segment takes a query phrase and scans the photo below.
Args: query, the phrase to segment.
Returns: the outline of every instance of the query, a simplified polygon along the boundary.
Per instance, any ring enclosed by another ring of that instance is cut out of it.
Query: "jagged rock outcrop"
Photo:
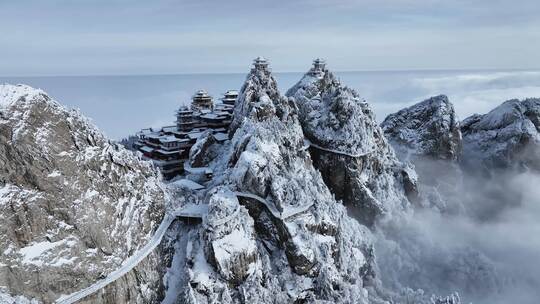
[[[163,217],[165,193],[160,184],[158,173],[148,164],[118,145],[109,141],[85,118],[77,111],[67,110],[42,91],[27,86],[0,85],[0,285],[4,288],[3,292],[51,303],[63,294],[68,294],[88,286],[119,267],[125,259],[148,241]],[[162,269],[161,260],[157,252],[152,254],[131,272],[99,293],[84,300],[88,303],[150,303],[160,298]]]
[[[476,114],[466,119],[462,122],[461,130],[463,134],[463,166],[471,171],[484,172],[496,169],[522,169],[526,168],[540,170],[540,99],[526,99],[521,101],[514,99],[505,102],[485,115]]]
[[[337,198],[343,200],[358,219],[371,226],[377,217],[384,214],[400,213],[408,209],[409,199],[414,200],[417,194],[416,177],[414,170],[403,164],[398,160],[375,120],[374,114],[367,103],[353,90],[342,85],[332,73],[324,68],[317,71],[312,69],[285,94],[294,98],[298,106],[300,120],[304,134],[312,143],[310,151],[316,168],[321,172],[325,182]]]
[[[440,95],[431,98],[387,116],[381,125],[384,134],[389,140],[400,159],[405,160],[413,159],[416,157],[430,157],[434,159],[453,160],[457,160],[461,153],[462,140],[459,123],[453,106],[445,95]]]
[[[294,102],[280,95],[272,75],[267,71],[254,69],[248,76],[238,99],[236,112],[237,128],[232,134],[232,140],[224,146],[221,155],[209,163],[214,172],[214,179],[207,185],[209,189],[210,212],[204,224],[204,242],[193,239],[193,244],[189,246],[188,259],[194,262],[187,265],[191,278],[185,293],[185,300],[197,303],[209,303],[213,301],[224,303],[294,303],[322,301],[335,302],[368,303],[369,295],[365,285],[373,276],[373,254],[369,230],[348,216],[345,207],[335,200],[312,163],[309,152],[305,149],[303,132],[298,121]],[[246,241],[232,245],[227,239],[240,238]],[[233,198],[230,191],[236,192],[237,199]]]
[[[241,92],[235,105],[233,119],[229,128],[230,138],[240,126],[245,117],[253,114],[258,116],[259,119],[272,116],[276,111],[276,107],[273,106],[272,102],[274,101],[282,103],[283,101],[281,96],[280,96],[276,80],[272,76],[269,69],[262,67],[258,68],[254,67],[251,71],[248,77],[241,88]],[[259,109],[255,112],[252,111],[254,107]]]
[[[209,209],[204,236],[206,243],[205,247],[207,260],[215,267],[224,280],[234,285],[240,284],[255,270],[258,257],[257,252],[257,245],[255,239],[255,233],[253,220],[249,216],[245,207],[241,206],[235,194],[230,189],[217,187],[210,193],[209,204]]]
[[[189,162],[192,167],[205,167],[213,159],[217,156],[218,152],[215,145],[218,142],[212,133],[213,132],[207,131],[200,137],[190,150],[189,157]]]
[[[389,115],[381,124],[381,128],[401,161],[411,161],[414,165],[419,177],[419,187],[420,197],[417,201],[426,207],[434,207],[441,211],[457,212],[463,208],[457,198],[457,190],[462,182],[462,174],[458,161],[461,155],[462,139],[459,122],[453,106],[445,95],[438,95]]]

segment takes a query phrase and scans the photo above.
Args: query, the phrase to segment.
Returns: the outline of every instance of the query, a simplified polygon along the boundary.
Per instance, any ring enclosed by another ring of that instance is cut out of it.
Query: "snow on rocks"
[[[247,117],[253,118],[259,121],[272,117],[276,114],[281,118],[286,116],[292,110],[291,105],[286,98],[281,96],[275,79],[267,68],[254,67],[248,75],[239,93],[238,99],[235,104],[233,120],[229,128],[230,138]]]
[[[361,155],[369,153],[375,148],[374,135],[379,129],[374,119],[374,115],[366,102],[360,98],[357,92],[345,86],[342,86],[335,76],[326,69],[321,76],[316,76],[308,73],[286,93],[286,96],[294,97],[299,107],[301,123],[307,138],[317,145],[352,155]]]
[[[35,99],[37,95],[47,95],[41,90],[37,89],[24,85],[16,85],[0,84],[0,109],[4,109],[9,107],[12,104],[16,102],[20,99],[33,100]]]
[[[7,304],[37,304],[41,303],[38,300],[34,299],[29,299],[19,295],[20,296],[12,296],[5,292],[1,286],[0,289],[0,303]]]
[[[315,166],[321,173],[326,183],[338,199],[342,199],[350,208],[356,217],[366,224],[372,225],[378,216],[397,214],[408,211],[409,199],[416,196],[416,184],[410,168],[398,161],[391,147],[387,142],[368,104],[360,98],[357,92],[341,84],[335,76],[325,68],[318,74],[307,72],[302,79],[289,90],[286,95],[295,99],[299,109],[299,116],[303,131],[308,140],[313,143],[310,150]]]
[[[462,173],[457,162],[461,156],[462,138],[459,122],[453,106],[445,95],[438,95],[389,115],[381,125],[385,135],[393,147],[400,160],[413,163],[419,176],[419,187],[420,197],[415,200],[417,204],[427,207],[432,207],[442,211],[460,212],[463,208],[462,203],[458,201],[457,190],[462,182]]]
[[[257,246],[255,240],[255,234],[253,220],[249,217],[245,208],[240,205],[236,196],[232,191],[226,188],[216,188],[210,193],[209,204],[209,211],[207,221],[208,226],[205,230],[205,239],[207,243],[207,259],[213,264],[224,279],[233,284],[237,285],[244,281],[247,276],[251,274],[255,270],[257,262]]]
[[[307,152],[297,152],[302,144],[302,132],[298,124],[286,125],[275,119],[259,123],[247,120],[233,139],[233,144],[236,149],[235,153],[239,156],[231,173],[231,179],[240,191],[248,192],[258,195],[271,201],[279,212],[286,213],[288,208],[297,208],[311,203],[312,199],[317,197],[319,189],[316,185],[319,177],[316,172],[305,170],[306,162],[310,160]]]
[[[528,168],[540,171],[540,99],[526,99],[521,101],[513,99],[505,102],[485,115],[476,114],[464,120],[461,129],[463,136],[463,163],[466,169],[480,172],[493,169],[513,168],[520,169]]]
[[[207,131],[199,137],[196,142],[190,150],[189,156],[189,160],[191,167],[202,167],[207,166],[210,161],[217,156],[217,153],[215,144],[218,142],[214,136],[211,131]]]
[[[178,187],[185,188],[189,190],[195,191],[200,190],[205,188],[204,186],[197,183],[191,180],[187,179],[180,179],[168,184],[172,187]]]
[[[240,92],[230,133],[231,140],[223,144],[214,144],[211,133],[202,137],[193,150],[185,169],[193,175],[211,172],[212,180],[204,180],[204,188],[186,179],[171,183],[169,192],[162,189],[158,174],[150,164],[110,142],[78,112],[66,110],[43,93],[27,87],[0,87],[0,205],[0,286],[7,285],[8,291],[0,289],[0,299],[13,299],[8,293],[48,302],[105,278],[132,254],[144,246],[162,219],[166,200],[170,208],[179,212],[165,217],[173,228],[167,233],[161,228],[167,242],[176,242],[174,255],[151,253],[131,272],[85,301],[93,303],[151,303],[159,301],[159,293],[167,287],[165,302],[200,303],[388,303],[377,282],[373,235],[369,229],[350,216],[346,207],[335,198],[358,198],[368,222],[378,214],[407,209],[405,194],[415,190],[416,174],[412,168],[399,163],[375,121],[369,106],[353,91],[340,85],[327,70],[305,76],[289,99],[281,95],[264,59],[258,57]],[[172,221],[174,215],[202,218],[194,221]],[[169,261],[169,269],[163,281],[162,276]],[[314,144],[308,149],[306,137]],[[294,98],[301,99],[299,110]],[[36,262],[41,266],[35,277]]]
[[[60,296],[84,288],[115,269],[128,257],[146,244],[163,217],[165,195],[157,171],[147,162],[106,139],[98,129],[76,110],[66,109],[43,92],[24,85],[0,85],[0,253],[0,286],[6,286],[10,293],[50,303]],[[149,301],[157,296],[160,280],[154,280],[160,271],[157,259],[153,256],[140,266],[145,271],[145,275],[130,275],[114,286],[115,293],[103,292],[91,299],[95,303],[106,301],[123,302],[128,296],[138,303]],[[138,287],[142,284],[150,284],[152,291],[143,295]]]
[[[457,160],[461,153],[461,133],[458,119],[453,106],[445,95],[439,95],[426,100],[387,116],[381,125],[385,135],[389,140],[401,160],[410,160],[411,156],[427,156],[437,159]]]
[[[59,247],[69,248],[75,244],[73,240],[64,239],[59,241],[55,242],[44,241],[44,242],[33,243],[25,247],[19,249],[19,253],[22,255],[22,264],[32,264],[39,267],[43,266],[43,258]],[[61,253],[56,252],[51,260],[54,266],[60,266],[64,264],[73,264],[73,260],[77,257],[73,257],[70,259],[61,258]]]
[[[281,96],[271,74],[266,70],[252,69],[242,89],[236,107],[237,125],[231,132],[231,141],[222,147],[222,153],[208,165],[214,170],[214,178],[206,185],[210,190],[206,198],[210,205],[202,233],[204,241],[193,239],[189,255],[192,262],[188,272],[192,274],[187,300],[199,303],[209,303],[217,301],[224,303],[254,302],[259,303],[291,303],[297,301],[311,302],[318,301],[367,303],[368,296],[363,284],[372,273],[373,261],[370,231],[348,216],[346,208],[335,200],[312,163],[309,151],[305,149],[304,135],[297,116],[297,108],[292,100]],[[200,251],[205,253],[202,260]]]

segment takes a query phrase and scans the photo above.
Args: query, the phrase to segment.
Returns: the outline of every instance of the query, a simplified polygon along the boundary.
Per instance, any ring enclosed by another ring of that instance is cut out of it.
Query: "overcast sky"
[[[183,0],[148,1],[108,0],[83,1],[61,0],[0,0],[0,76],[37,75],[142,74],[226,72],[246,72],[253,57],[260,55],[268,57],[275,71],[305,71],[313,58],[319,56],[326,58],[334,70],[468,69],[523,69],[540,67],[540,5],[537,0],[314,0],[275,0],[271,1],[249,0],[233,1]]]

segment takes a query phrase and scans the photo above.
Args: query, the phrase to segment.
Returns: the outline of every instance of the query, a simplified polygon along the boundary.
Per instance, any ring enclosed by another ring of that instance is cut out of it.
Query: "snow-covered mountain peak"
[[[55,300],[62,294],[67,294],[87,286],[117,268],[127,257],[146,244],[163,217],[165,194],[158,173],[149,163],[107,139],[91,122],[77,111],[65,108],[42,91],[26,86],[1,85],[0,90],[0,197],[0,250],[3,254],[0,266],[0,286],[6,286],[8,292],[47,302]],[[115,287],[126,292],[115,299],[121,300],[134,287],[132,274]],[[147,261],[142,267],[146,267],[149,275],[155,275],[159,268],[154,261]],[[144,295],[135,291],[134,296],[149,300],[156,297],[157,293],[151,292]],[[145,281],[149,279],[146,275],[137,279]],[[147,282],[154,285],[160,282]],[[108,296],[114,302],[115,297]]]
[[[459,127],[459,122],[453,106],[445,95],[439,95],[425,100],[421,102],[392,114],[387,117],[381,125],[386,137],[388,138],[397,152],[401,159],[409,160],[411,156],[415,157],[422,156],[432,157],[434,159],[442,159],[457,160],[461,152],[461,133]]]
[[[539,171],[540,155],[540,99],[530,99],[521,100],[508,100],[488,113],[483,115],[476,114],[464,120],[461,129],[464,141],[463,160],[466,167],[474,169],[512,168],[533,168]]]
[[[377,127],[374,115],[367,103],[359,96],[357,92],[341,84],[337,77],[327,69],[323,69],[319,73],[315,73],[311,70],[306,73],[300,81],[287,91],[286,96],[293,97],[298,105],[303,126],[306,137],[313,142],[326,148],[335,149],[347,154],[360,155],[372,151],[379,140],[385,140],[381,138],[374,138]]]
[[[240,125],[244,119],[248,117],[251,119],[263,120],[268,118],[283,110],[280,106],[286,106],[286,102],[283,99],[278,89],[277,83],[271,72],[267,66],[267,62],[261,63],[259,58],[255,60],[254,65],[247,77],[239,93],[237,101],[235,105],[234,113],[234,117],[230,127],[230,134],[232,135]],[[279,104],[278,108],[275,107]]]
[[[467,124],[474,128],[483,130],[498,129],[502,129],[513,123],[524,120],[530,120],[535,126],[540,128],[539,121],[540,99],[534,99],[526,99],[522,101],[515,99],[506,101],[494,109],[482,116],[480,120],[471,124]]]
[[[194,266],[188,266],[188,272],[194,274],[188,286],[187,297],[199,303],[209,303],[217,299],[224,303],[237,303],[245,299],[259,303],[280,303],[324,301],[367,303],[368,293],[362,284],[372,273],[373,261],[370,231],[348,216],[345,207],[335,200],[319,173],[313,166],[310,154],[305,144],[303,131],[296,114],[296,106],[293,100],[281,96],[274,79],[264,65],[261,70],[252,70],[242,88],[236,109],[240,119],[230,141],[221,147],[222,152],[209,162],[209,167],[213,169],[214,178],[208,185],[208,192],[205,196],[209,204],[209,213],[204,224],[203,242],[190,247],[195,249],[189,254],[196,261]],[[268,105],[274,112],[264,116],[260,115],[260,104]],[[206,271],[199,257],[201,249],[212,271]]]
[[[299,117],[305,136],[311,143],[310,151],[315,165],[336,197],[343,200],[363,222],[371,225],[381,215],[398,214],[408,209],[409,203],[406,195],[414,198],[416,186],[414,170],[400,163],[396,157],[392,148],[385,139],[370,107],[354,90],[343,85],[326,67],[318,66],[314,62],[314,67],[308,71],[298,83],[288,90],[287,96],[294,98],[299,110]],[[313,72],[317,67],[317,73]]]
[[[418,202],[426,207],[432,207],[444,212],[448,211],[457,212],[463,209],[462,203],[457,199],[458,189],[462,181],[462,174],[457,162],[461,156],[462,144],[462,137],[459,122],[453,106],[445,95],[438,95],[430,98],[389,115],[381,125],[387,138],[402,161],[409,161],[413,163],[418,174],[420,183],[420,198]]]
[[[29,100],[27,101],[36,100],[36,95],[42,95],[45,99],[47,95],[42,90],[33,88],[29,86],[21,84],[17,85],[5,84],[0,84],[0,108],[5,108],[18,101]]]

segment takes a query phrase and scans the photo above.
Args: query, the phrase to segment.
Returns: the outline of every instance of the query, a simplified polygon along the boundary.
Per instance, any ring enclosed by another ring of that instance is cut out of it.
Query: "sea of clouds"
[[[488,176],[472,172],[464,171],[460,182],[456,182],[454,190],[445,194],[444,200],[460,205],[448,209],[454,212],[443,212],[435,208],[418,208],[412,216],[397,218],[379,225],[377,233],[376,257],[383,284],[396,291],[404,288],[421,289],[428,294],[446,295],[458,291],[464,303],[497,304],[517,303],[531,304],[540,302],[540,222],[540,174],[534,172],[502,170]],[[540,71],[485,71],[481,72],[423,73],[406,73],[388,83],[380,83],[380,91],[360,85],[368,100],[378,100],[371,104],[381,121],[388,114],[414,104],[431,96],[445,94],[454,105],[459,118],[463,119],[475,113],[485,114],[506,100],[540,97]],[[439,167],[429,170],[430,163],[425,161],[419,164],[423,169],[425,181],[441,179]]]
[[[464,209],[454,208],[460,212],[444,212],[431,208],[418,208],[413,215],[393,219],[385,223],[381,223],[377,232],[376,257],[383,283],[395,291],[405,288],[422,289],[428,294],[446,295],[457,291],[461,296],[463,303],[497,304],[510,303],[531,304],[540,302],[540,264],[537,260],[540,256],[540,186],[540,174],[526,171],[502,170],[490,176],[464,171],[462,183],[458,183],[451,197],[445,197],[455,203],[463,204]],[[440,178],[435,174],[431,176],[424,176],[424,180]]]

